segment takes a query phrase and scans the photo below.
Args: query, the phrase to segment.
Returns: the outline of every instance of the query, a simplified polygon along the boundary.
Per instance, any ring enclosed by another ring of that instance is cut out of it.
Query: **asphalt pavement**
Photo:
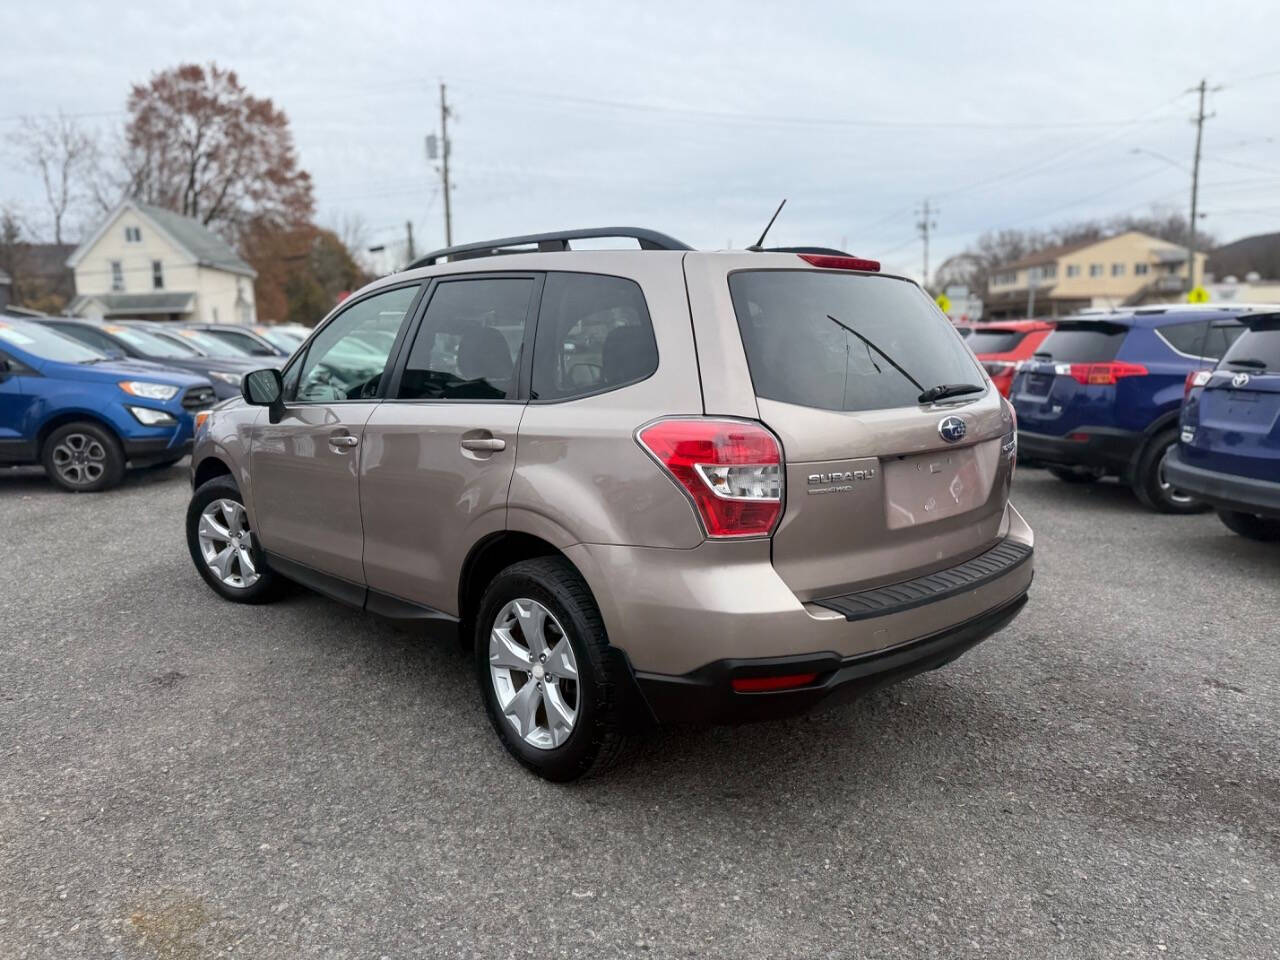
[[[65,495],[30,469],[0,473],[0,958],[50,958],[713,957],[1280,957],[1280,550],[1233,536],[1214,518],[1149,515],[1117,484],[1069,487],[1038,471],[1020,470],[1013,498],[1038,534],[1032,601],[1014,624],[948,667],[830,711],[764,726],[668,729],[642,740],[606,778],[564,787],[541,782],[505,757],[483,714],[469,661],[452,645],[298,589],[276,605],[243,608],[218,599],[193,572],[180,527],[189,491],[183,466],[131,476],[124,487],[103,495]]]

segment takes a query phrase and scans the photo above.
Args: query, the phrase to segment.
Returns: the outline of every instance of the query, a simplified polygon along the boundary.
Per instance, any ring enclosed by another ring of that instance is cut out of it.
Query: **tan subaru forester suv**
[[[352,295],[321,323],[281,370],[259,370],[197,426],[186,533],[195,566],[216,593],[237,602],[263,602],[287,579],[384,616],[436,621],[473,649],[479,686],[495,731],[511,755],[542,777],[567,781],[609,765],[627,737],[657,722],[732,722],[781,717],[941,666],[1009,623],[1025,604],[1032,577],[1033,532],[1007,500],[1017,455],[1014,415],[953,328],[917,283],[880,273],[878,263],[818,249],[700,252],[654,231],[619,228],[516,237],[443,250]],[[572,244],[608,235],[639,240],[639,250],[579,250]]]

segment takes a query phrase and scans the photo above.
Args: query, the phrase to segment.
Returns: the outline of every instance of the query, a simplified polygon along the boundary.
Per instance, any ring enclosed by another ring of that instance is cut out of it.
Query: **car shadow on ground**
[[[4,469],[0,469],[0,496],[15,494],[23,495],[36,494],[61,495],[73,496],[70,491],[66,491],[48,479],[42,468],[37,466],[25,466]],[[163,467],[127,469],[122,484],[114,490],[123,491],[172,482],[187,482],[189,475],[189,461],[185,458],[174,464]],[[79,495],[94,496],[99,494],[89,493]]]

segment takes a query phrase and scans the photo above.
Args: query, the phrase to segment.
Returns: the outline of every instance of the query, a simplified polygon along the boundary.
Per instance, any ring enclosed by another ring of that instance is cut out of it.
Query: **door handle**
[[[328,440],[329,445],[338,448],[353,448],[358,445],[359,441],[358,437],[350,435],[331,436]]]
[[[505,449],[506,444],[504,439],[489,437],[491,438],[470,438],[461,440],[460,445],[463,449],[473,451],[501,451]]]

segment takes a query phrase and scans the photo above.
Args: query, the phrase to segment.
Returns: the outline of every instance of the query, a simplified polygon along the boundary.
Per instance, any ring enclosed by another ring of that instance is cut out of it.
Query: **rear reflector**
[[[757,677],[741,677],[733,678],[731,682],[734,691],[743,693],[776,691],[804,686],[813,683],[817,676],[816,672],[800,674]]]
[[[800,258],[813,266],[828,269],[840,269],[869,272],[879,272],[881,265],[879,261],[855,257],[817,254],[798,254]]]
[[[1208,384],[1212,376],[1213,371],[1209,370],[1200,370],[1191,372],[1187,376],[1184,387],[1184,397],[1189,394],[1192,389],[1202,387]]]
[[[781,514],[783,476],[780,445],[773,434],[756,422],[721,419],[697,418],[669,418],[651,424],[638,431],[637,440],[689,494],[708,536],[718,538],[769,535]]]
[[[1148,369],[1140,364],[1121,362],[1102,362],[1104,363],[1070,364],[1069,375],[1078,382],[1087,385],[1113,385],[1121,378],[1148,375]]]

